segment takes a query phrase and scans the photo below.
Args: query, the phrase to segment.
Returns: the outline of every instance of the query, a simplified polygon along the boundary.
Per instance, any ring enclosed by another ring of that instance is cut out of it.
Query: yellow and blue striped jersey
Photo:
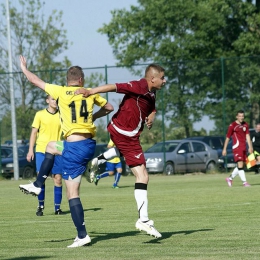
[[[60,141],[61,139],[61,127],[59,114],[58,110],[55,114],[50,113],[47,109],[44,109],[37,112],[36,112],[32,125],[32,127],[38,129],[38,132],[36,142],[36,152],[40,152],[45,153],[45,150],[47,145],[49,141]]]
[[[59,108],[61,120],[61,128],[65,139],[69,136],[74,133],[91,133],[93,138],[96,133],[96,127],[94,124],[92,119],[94,106],[95,105],[102,107],[107,103],[107,100],[103,98],[98,94],[92,95],[86,98],[81,95],[74,95],[75,90],[81,87],[78,86],[61,86],[45,83],[45,92],[52,96],[57,101]]]

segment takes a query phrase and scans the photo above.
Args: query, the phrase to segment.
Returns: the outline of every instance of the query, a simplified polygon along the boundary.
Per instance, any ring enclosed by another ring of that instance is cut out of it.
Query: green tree
[[[64,81],[64,77],[62,73],[51,73],[50,71],[54,69],[60,69],[70,67],[70,62],[66,56],[60,61],[56,61],[57,57],[67,49],[69,44],[66,35],[66,30],[63,29],[62,17],[62,13],[55,10],[46,18],[43,8],[45,4],[38,0],[27,1],[19,0],[19,6],[10,4],[10,16],[11,38],[12,50],[13,70],[17,73],[13,73],[15,100],[16,107],[19,107],[19,113],[17,113],[17,123],[27,121],[26,117],[32,116],[29,110],[41,108],[45,105],[45,98],[46,94],[28,83],[27,79],[20,73],[16,72],[20,71],[19,60],[19,55],[24,55],[27,59],[29,68],[34,71],[47,71],[37,74],[43,79],[48,82],[59,82]],[[5,23],[5,19],[1,19],[0,24],[0,72],[6,73],[0,74],[0,107],[4,114],[10,110],[10,102],[9,75],[6,71],[8,67],[7,32],[7,28]],[[6,10],[4,5],[1,5],[2,17],[6,17]],[[22,125],[18,125],[20,132],[27,132]],[[32,121],[31,117],[28,121]]]
[[[190,136],[193,131],[193,123],[200,121],[205,114],[218,122],[216,132],[223,133],[224,129],[223,120],[223,98],[225,99],[225,112],[227,121],[234,118],[234,114],[237,109],[246,108],[252,113],[253,102],[257,102],[259,94],[257,77],[260,69],[254,70],[259,64],[258,60],[247,61],[242,59],[233,63],[230,57],[239,56],[260,55],[259,43],[260,31],[259,1],[217,0],[189,0],[185,1],[179,0],[174,1],[156,0],[152,1],[146,0],[138,0],[139,6],[131,6],[129,12],[125,9],[112,11],[112,20],[99,29],[100,32],[107,35],[119,65],[130,66],[140,63],[156,62],[165,66],[168,82],[163,95],[162,102],[158,104],[159,110],[165,110],[165,117],[175,125],[184,127],[185,135]],[[223,63],[225,72],[225,96],[223,97],[222,81]],[[229,58],[222,63],[221,57]],[[131,67],[138,73],[137,67]]]

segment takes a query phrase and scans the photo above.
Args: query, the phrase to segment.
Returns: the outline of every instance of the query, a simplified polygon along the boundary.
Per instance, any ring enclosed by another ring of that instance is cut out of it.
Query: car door
[[[193,154],[193,166],[194,170],[201,171],[201,170],[205,170],[207,161],[208,161],[209,154],[204,143],[200,142],[194,142],[196,141],[192,142]]]
[[[193,156],[191,152],[191,149],[190,142],[185,142],[181,144],[179,144],[181,145],[177,148],[175,157],[176,157],[174,161],[175,165],[175,171],[178,172],[185,172],[189,171],[189,167],[190,161],[191,161]]]

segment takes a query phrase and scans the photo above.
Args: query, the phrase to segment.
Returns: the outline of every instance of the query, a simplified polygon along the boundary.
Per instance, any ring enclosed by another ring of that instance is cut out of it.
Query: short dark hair
[[[69,68],[67,72],[67,81],[71,81],[78,80],[81,78],[84,79],[84,73],[81,67],[79,66],[73,66]]]
[[[243,111],[245,110],[240,109],[242,110],[239,110],[237,111],[237,115],[241,113],[242,114],[246,113]]]
[[[154,69],[155,70],[159,73],[166,71],[165,70],[163,67],[157,64],[151,64],[147,66],[145,72],[145,76],[147,76],[147,75],[150,70],[150,69]]]

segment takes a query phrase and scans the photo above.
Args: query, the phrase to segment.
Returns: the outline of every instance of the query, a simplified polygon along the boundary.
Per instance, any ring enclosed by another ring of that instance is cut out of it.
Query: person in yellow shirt
[[[106,162],[106,172],[103,173],[95,176],[94,181],[95,185],[97,185],[100,179],[103,178],[114,175],[115,171],[116,172],[115,176],[115,180],[113,186],[112,184],[112,188],[119,188],[118,185],[118,183],[120,179],[122,171],[122,164],[120,158],[121,157],[114,157],[114,158]],[[108,149],[114,147],[115,147],[115,145],[111,139],[110,140],[107,147]]]
[[[50,95],[58,101],[59,110],[61,121],[61,125],[64,141],[52,141],[48,143],[45,153],[45,157],[40,169],[39,173],[35,182],[18,186],[26,194],[39,195],[41,188],[49,174],[54,162],[54,157],[58,154],[62,155],[62,177],[65,183],[68,202],[72,220],[77,231],[77,235],[72,244],[66,247],[71,248],[81,247],[92,242],[88,234],[85,224],[83,206],[80,199],[80,184],[88,162],[93,158],[96,145],[96,141],[92,138],[96,135],[96,127],[94,123],[96,119],[106,115],[113,111],[113,106],[98,94],[94,95],[89,98],[85,98],[75,94],[75,90],[84,87],[84,73],[81,67],[77,66],[70,67],[67,72],[67,86],[62,86],[46,83],[36,75],[27,69],[27,63],[25,57],[20,56],[20,66],[22,71],[30,82]],[[93,113],[94,105],[98,105],[100,108],[97,112]]]
[[[37,173],[39,173],[41,165],[44,159],[46,146],[47,146],[48,142],[53,140],[57,141],[61,141],[61,129],[60,118],[57,104],[56,100],[49,95],[47,95],[46,100],[48,107],[42,110],[38,111],[35,115],[32,125],[31,136],[30,134],[29,150],[27,156],[27,161],[31,162],[30,161],[34,159],[34,147],[36,143],[35,151],[36,167]],[[59,215],[63,213],[60,207],[62,199],[62,158],[60,155],[56,155],[54,160],[54,164],[52,170],[52,175],[54,183],[54,209],[55,215]],[[45,200],[45,184],[43,184],[41,188],[41,192],[38,196],[38,205],[36,213],[37,216],[43,216],[43,212]]]

